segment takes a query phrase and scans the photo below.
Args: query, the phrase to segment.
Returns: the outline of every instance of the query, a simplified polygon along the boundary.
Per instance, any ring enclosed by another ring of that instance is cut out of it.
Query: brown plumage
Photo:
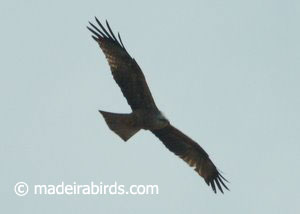
[[[170,125],[162,129],[156,130],[150,130],[154,135],[158,137],[169,150],[174,153],[182,159],[192,167],[193,167],[198,174],[203,177],[206,183],[211,186],[214,192],[216,192],[216,185],[223,194],[222,186],[228,189],[223,180],[227,181],[218,171],[217,169],[210,159],[207,153],[194,141],[180,131],[171,125]]]
[[[110,33],[107,32],[97,18],[96,21],[102,30],[102,31],[90,22],[90,24],[94,29],[87,27],[94,35],[93,37],[98,43],[100,47],[105,55],[107,59],[112,72],[112,75],[122,91],[133,111],[142,108],[157,109],[145,79],[144,75],[139,66],[133,58],[129,55],[124,46],[121,39],[120,35],[118,33],[119,41],[116,38],[112,32],[107,22],[106,23]]]
[[[159,138],[168,149],[194,168],[197,173],[204,178],[205,182],[212,187],[213,191],[216,193],[218,188],[223,194],[223,188],[229,190],[225,183],[226,179],[222,176],[207,154],[196,142],[171,125],[159,110],[156,105],[147,84],[143,73],[136,61],[130,56],[124,46],[119,33],[117,39],[113,33],[107,21],[106,22],[107,30],[96,17],[96,21],[99,26],[97,28],[94,24],[90,23],[91,27],[87,27],[93,34],[93,38],[99,45],[108,61],[112,74],[128,103],[131,107],[133,113],[127,114],[119,114],[101,111],[100,112],[111,130],[126,141],[141,129],[150,130],[155,136]]]

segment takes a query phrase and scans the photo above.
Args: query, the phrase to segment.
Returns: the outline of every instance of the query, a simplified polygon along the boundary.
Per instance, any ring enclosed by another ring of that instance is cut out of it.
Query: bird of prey
[[[106,20],[106,28],[101,24],[99,20],[95,17],[98,27],[89,21],[90,27],[86,27],[93,33],[92,37],[98,44],[102,50],[109,64],[113,77],[121,90],[132,110],[131,114],[120,114],[107,112],[99,110],[106,122],[109,128],[125,141],[142,129],[151,131],[169,150],[182,159],[194,169],[216,193],[218,188],[223,193],[223,188],[229,190],[225,183],[226,179],[222,176],[205,151],[193,140],[172,125],[166,117],[161,112],[156,105],[150,91],[142,71],[135,59],[130,56],[124,46],[119,33],[117,39]]]

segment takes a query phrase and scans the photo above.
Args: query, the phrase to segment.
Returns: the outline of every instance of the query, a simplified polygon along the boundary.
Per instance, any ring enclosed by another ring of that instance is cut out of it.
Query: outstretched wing
[[[192,167],[195,167],[195,171],[201,176],[202,176],[207,184],[212,187],[213,190],[216,194],[216,185],[223,194],[223,187],[229,190],[227,186],[225,185],[224,181],[227,181],[219,172],[216,167],[210,159],[207,153],[194,141],[177,129],[171,125],[170,125],[162,129],[152,130],[153,134],[160,139],[167,148],[181,158],[186,162]]]
[[[119,34],[118,35],[119,41],[115,36],[112,31],[107,21],[106,20],[107,29],[101,24],[97,18],[95,18],[97,23],[100,27],[96,27],[93,23],[89,22],[91,26],[87,27],[93,34],[93,38],[99,45],[105,55],[107,59],[113,76],[115,80],[119,86],[129,105],[131,106],[132,110],[141,109],[157,109],[154,101],[142,71],[134,59],[129,55],[124,46],[122,42],[121,38]]]

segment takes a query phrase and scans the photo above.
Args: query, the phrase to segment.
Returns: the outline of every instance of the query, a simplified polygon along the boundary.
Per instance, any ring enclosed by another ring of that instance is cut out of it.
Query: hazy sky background
[[[1,213],[75,213],[274,213],[295,213],[300,210],[300,121],[300,41],[300,1],[231,0],[223,1],[79,1],[29,1],[0,1],[1,38],[0,43],[0,92],[1,96],[0,127]],[[113,79],[104,56],[86,28],[88,21],[93,21],[95,15],[102,21],[108,19],[113,30],[121,33],[124,44],[143,70],[150,88],[158,106],[173,124],[199,143],[209,154],[213,161],[229,181],[230,192],[215,195],[200,177],[180,159],[168,151],[158,139],[149,132],[142,131],[125,143],[109,129],[97,109],[115,112],[130,112],[130,109]],[[93,196],[38,196],[30,192],[26,197],[18,197],[13,190],[14,184],[22,180],[30,185],[71,183],[87,184],[91,181],[111,184],[116,181],[120,184],[159,184],[160,195],[128,196],[103,195]]]

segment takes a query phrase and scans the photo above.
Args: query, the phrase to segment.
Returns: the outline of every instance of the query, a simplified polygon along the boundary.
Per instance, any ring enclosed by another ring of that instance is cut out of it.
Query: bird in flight
[[[218,188],[223,194],[223,188],[229,190],[225,183],[228,182],[221,174],[218,170],[202,147],[193,140],[172,125],[166,117],[161,112],[157,107],[152,96],[142,71],[135,59],[131,57],[124,46],[119,33],[117,39],[106,20],[106,28],[101,24],[99,20],[95,17],[98,27],[90,22],[88,29],[93,33],[92,37],[98,44],[102,50],[109,64],[113,77],[121,90],[132,110],[131,114],[123,114],[107,112],[99,110],[106,122],[109,128],[125,141],[142,129],[151,131],[169,150],[182,159],[193,168],[199,175],[203,177],[207,185],[211,186],[213,191],[216,193]]]

